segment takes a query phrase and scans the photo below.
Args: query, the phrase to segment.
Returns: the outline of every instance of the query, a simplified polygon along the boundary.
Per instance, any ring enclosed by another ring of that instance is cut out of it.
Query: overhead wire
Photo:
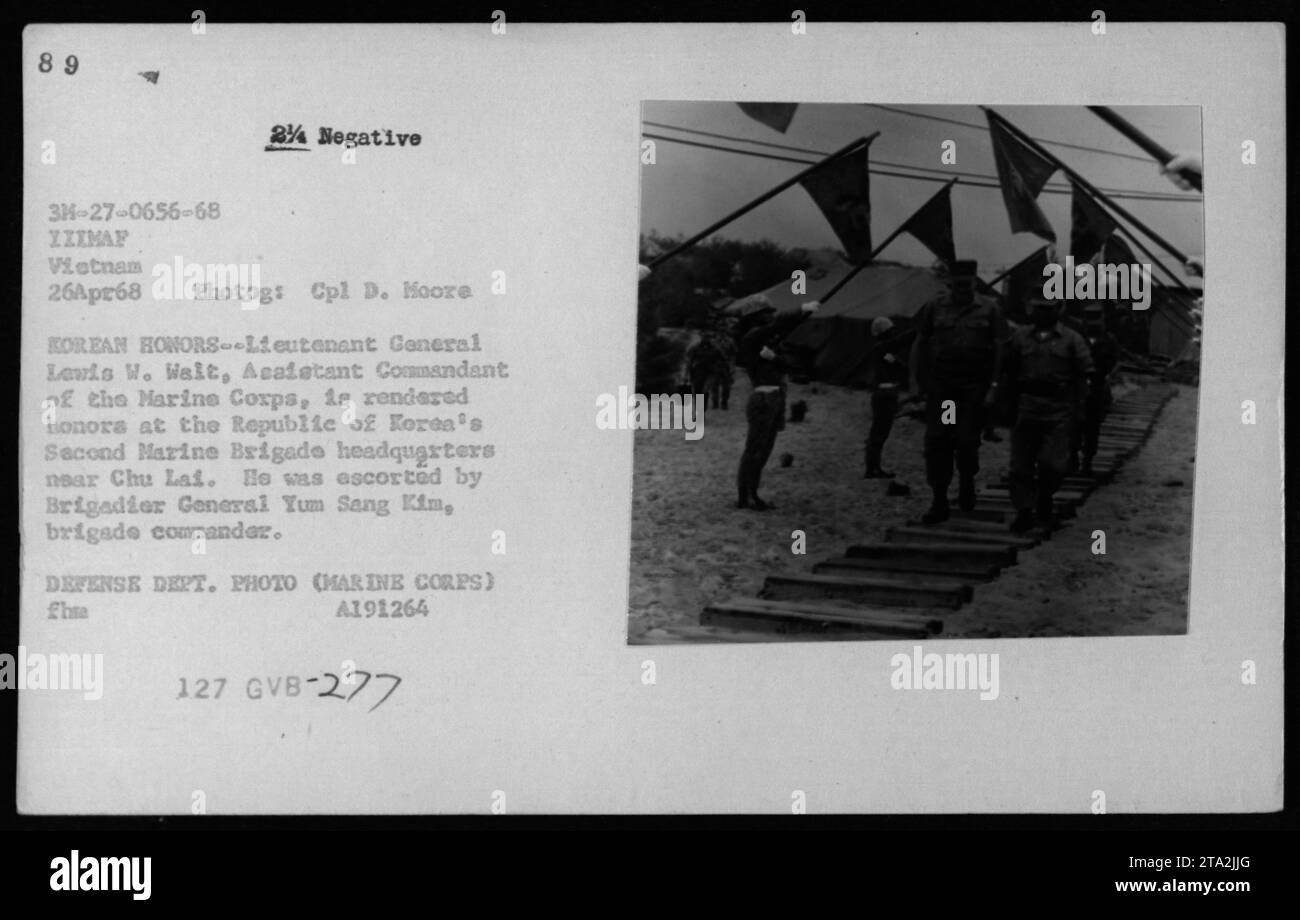
[[[868,103],[859,103],[862,105],[912,117],[957,125],[978,130],[989,131],[988,125],[935,115],[885,105]],[[1146,163],[1152,162],[1150,158],[1124,152],[1031,136],[1032,139],[1041,143],[1118,157]]]
[[[774,149],[811,154],[824,158],[829,152],[816,149],[753,139],[654,121],[646,120],[642,124],[663,129]],[[996,176],[955,169],[919,166],[882,160],[873,160],[873,162],[893,167],[942,175],[945,181],[955,175],[999,182]],[[1201,197],[1173,192],[1152,192],[1144,190],[1102,187],[1103,191],[1110,193],[1139,195],[1173,201],[1201,201]],[[1069,189],[1068,184],[1048,183],[1046,189]],[[791,160],[791,162],[808,162],[801,160]]]
[[[885,161],[873,161],[870,166],[870,174],[939,183],[949,182],[955,174],[963,186],[985,188],[1001,188],[997,177],[974,173],[953,171],[949,172],[927,167],[919,167]],[[764,153],[730,146],[712,144],[643,131],[643,137],[707,149],[772,160],[808,165],[816,164],[818,160]],[[1104,189],[1112,197],[1134,200],[1173,202],[1200,202],[1196,197],[1127,190]],[[1070,185],[1059,186],[1047,184],[1042,192],[1051,194],[1071,194]],[[877,163],[898,169],[932,172],[936,175],[901,172],[878,168]],[[709,135],[713,133],[667,126],[671,129]],[[828,155],[821,151],[808,150],[823,157]],[[743,139],[735,139],[745,143],[765,143],[747,141]],[[982,181],[972,181],[962,176],[968,176]],[[766,145],[789,149],[784,145]]]

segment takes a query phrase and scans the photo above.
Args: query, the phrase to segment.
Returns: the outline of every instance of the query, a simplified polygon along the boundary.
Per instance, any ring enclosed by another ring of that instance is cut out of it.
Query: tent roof
[[[874,263],[861,270],[813,316],[797,327],[785,340],[786,344],[809,354],[813,372],[824,381],[848,385],[863,385],[869,377],[872,340],[870,329],[871,320],[879,316],[910,317],[926,302],[947,288],[946,280],[927,268]],[[807,271],[807,293],[793,294],[790,281],[783,281],[760,293],[779,311],[794,310],[807,301],[818,300],[854,267],[839,256],[813,259]]]
[[[866,267],[856,275],[819,310],[815,320],[828,320],[835,317],[868,322],[878,316],[911,315],[924,303],[947,288],[945,280],[926,268],[880,264]],[[760,293],[780,312],[796,309],[807,301],[818,300],[852,269],[853,265],[836,255],[814,261],[807,270],[806,293],[796,294],[791,291],[791,283],[783,280]]]

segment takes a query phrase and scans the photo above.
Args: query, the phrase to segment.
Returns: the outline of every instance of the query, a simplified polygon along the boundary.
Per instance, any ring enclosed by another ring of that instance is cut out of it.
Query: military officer
[[[1016,330],[1007,347],[1005,379],[1016,401],[1017,412],[1011,440],[1010,496],[1017,513],[1009,528],[1014,532],[1025,532],[1038,524],[1050,530],[1053,523],[1053,496],[1068,468],[1071,429],[1080,416],[1094,364],[1086,340],[1059,320],[1059,304],[1041,297],[1029,302],[1030,324]]]
[[[947,493],[955,460],[959,478],[958,507],[969,511],[975,504],[975,476],[979,470],[979,450],[986,411],[996,399],[1007,326],[1001,310],[994,300],[976,293],[977,262],[957,259],[950,267],[949,291],[925,304],[919,312],[911,362],[917,386],[927,399],[924,451],[927,477],[932,493],[932,505],[922,517],[924,523],[938,523],[950,517]]]

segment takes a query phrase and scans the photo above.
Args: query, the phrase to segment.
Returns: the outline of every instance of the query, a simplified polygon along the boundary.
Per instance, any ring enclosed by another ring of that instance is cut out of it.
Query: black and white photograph
[[[861,639],[1176,635],[1187,632],[1204,279],[1201,112],[1197,106],[1007,106],[645,101],[643,105],[635,406],[628,412],[635,435],[628,639],[635,644]]]
[[[1116,11],[1069,10],[1060,22],[837,21],[827,9],[782,10],[735,23],[728,9],[589,23],[502,6],[443,21],[239,22],[228,9],[176,9],[151,22],[32,20],[11,35],[23,118],[13,151],[13,571],[0,694],[13,718],[12,823],[65,834],[31,850],[24,880],[54,900],[169,901],[235,852],[212,835],[213,858],[83,835],[82,828],[245,830],[232,885],[298,877],[291,859],[352,866],[358,891],[389,871],[428,886],[428,849],[408,848],[416,872],[364,868],[390,854],[348,842],[282,846],[259,828],[506,827],[521,819],[785,818],[815,826],[834,816],[980,829],[1059,814],[1086,828],[1154,815],[1267,815],[1283,806],[1285,563],[1283,388],[1287,302],[1285,28],[1277,23],[1138,21]],[[1092,890],[1171,877],[1202,886],[1235,868],[1172,863],[1182,852],[1150,846],[1086,870]],[[950,872],[891,839],[885,849],[928,878]],[[1023,867],[995,847],[993,880],[1010,882]]]

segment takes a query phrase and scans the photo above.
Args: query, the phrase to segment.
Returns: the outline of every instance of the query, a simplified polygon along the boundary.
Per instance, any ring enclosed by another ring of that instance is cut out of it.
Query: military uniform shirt
[[[976,294],[970,304],[962,305],[953,304],[950,293],[925,303],[918,315],[918,334],[928,337],[929,351],[928,357],[929,375],[934,385],[940,388],[984,388],[991,382],[995,344],[1007,338],[1006,324],[1000,309],[991,299]]]
[[[754,389],[761,386],[781,386],[785,383],[786,364],[779,355],[773,359],[764,359],[759,352],[765,347],[775,349],[779,346],[780,340],[804,319],[805,315],[801,310],[780,314],[768,325],[753,329],[744,336],[739,347],[738,363],[747,371]]]
[[[1044,419],[1059,418],[1069,414],[1075,401],[1082,395],[1083,384],[1093,372],[1093,363],[1089,347],[1081,335],[1058,322],[1054,327],[1044,331],[1028,325],[1017,330],[1007,348],[1005,359],[1008,380],[1018,395],[1018,411],[1022,417]]]

